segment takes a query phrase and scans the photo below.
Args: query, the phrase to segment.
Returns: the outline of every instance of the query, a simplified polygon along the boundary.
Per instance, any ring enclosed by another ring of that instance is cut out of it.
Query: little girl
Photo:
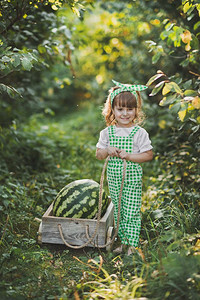
[[[122,245],[113,251],[120,254],[128,244],[128,255],[130,255],[138,244],[141,225],[141,218],[140,214],[141,206],[142,178],[142,169],[139,163],[147,162],[153,159],[153,155],[151,143],[149,136],[146,130],[137,125],[142,120],[141,99],[139,91],[146,89],[148,87],[141,85],[132,85],[119,83],[113,80],[116,86],[110,89],[108,97],[103,110],[103,114],[105,118],[107,127],[100,132],[100,137],[97,144],[96,157],[101,160],[109,156],[107,171],[107,177],[110,195],[114,206],[114,214],[115,224],[117,224],[118,207],[118,203],[123,171],[123,160],[127,161],[126,173],[122,192],[119,230],[118,234]]]

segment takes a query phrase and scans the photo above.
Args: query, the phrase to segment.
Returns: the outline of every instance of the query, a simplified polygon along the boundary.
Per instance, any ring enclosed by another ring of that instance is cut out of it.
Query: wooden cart
[[[69,244],[74,245],[80,246],[87,242],[89,237],[92,237],[93,234],[97,225],[97,220],[93,219],[68,218],[64,217],[57,217],[53,216],[53,202],[42,217],[42,220],[39,227],[38,236],[38,242],[43,243],[60,244],[64,244],[63,240],[60,233],[59,228],[60,227],[64,238]],[[114,220],[114,207],[111,201],[106,212],[100,220],[97,234],[93,241],[86,246],[93,247],[99,247],[104,245],[111,241],[114,232],[113,228]],[[107,251],[110,249],[110,245],[106,246]]]

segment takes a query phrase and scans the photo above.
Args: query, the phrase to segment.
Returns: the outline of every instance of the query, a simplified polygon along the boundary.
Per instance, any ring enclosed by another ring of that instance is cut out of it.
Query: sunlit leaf
[[[187,96],[196,96],[196,91],[192,90],[188,90],[188,89],[184,91],[184,95]]]
[[[188,30],[186,30],[182,35],[181,33],[181,38],[183,42],[187,44],[190,43],[191,39],[192,40],[191,32]]]
[[[182,91],[179,87],[175,82],[168,82],[170,83],[165,83],[165,85],[162,91],[163,96],[164,95],[170,92],[175,92],[181,94],[182,94]]]
[[[191,47],[189,42],[185,47],[186,52],[187,51],[190,51]]]
[[[200,21],[199,20],[196,24],[195,22],[194,28],[195,32],[199,27],[200,25]]]
[[[171,83],[173,87],[174,91],[180,94],[183,94],[183,92],[180,88],[177,83],[173,82],[171,82]]]
[[[152,91],[149,96],[153,96],[157,94],[162,88],[165,82],[166,81],[162,81],[158,83]]]
[[[146,85],[148,85],[148,86],[152,84],[152,83],[158,79],[163,76],[165,76],[165,74],[164,73],[161,73],[157,74],[151,77],[147,83]]]
[[[187,13],[187,12],[192,6],[193,5],[189,3],[189,1],[185,3],[183,7],[183,12],[186,13]]]
[[[196,7],[198,11],[200,17],[200,4],[197,4]]]
[[[167,31],[170,31],[172,28],[176,23],[173,23],[169,22],[165,27]]]
[[[144,42],[146,43],[150,46],[148,47],[156,46],[156,43],[155,42],[151,40],[148,40]]]
[[[193,107],[197,108],[195,109],[200,109],[200,97],[196,96],[193,100],[192,103]]]
[[[165,83],[165,85],[162,91],[162,94],[165,95],[171,91],[172,89],[172,87],[170,83]]]
[[[72,11],[79,17],[80,17],[80,13],[78,9],[76,7],[72,7]]]
[[[194,110],[196,108],[191,104],[193,103],[189,103],[188,106],[188,111]]]
[[[178,112],[178,115],[181,121],[183,122],[184,119],[186,115],[186,109],[184,110],[182,110]]]
[[[41,54],[46,53],[46,49],[43,45],[39,45],[38,48],[38,50]]]
[[[58,7],[55,5],[53,5],[51,6],[53,10],[58,10]]]
[[[158,124],[161,129],[165,129],[166,125],[166,120],[160,120]]]

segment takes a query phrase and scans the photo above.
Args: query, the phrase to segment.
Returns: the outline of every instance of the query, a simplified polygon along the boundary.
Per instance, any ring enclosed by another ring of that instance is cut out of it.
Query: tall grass
[[[170,176],[170,184],[163,180],[165,172],[158,159],[145,167],[145,178],[142,213],[142,229],[139,247],[135,254],[128,257],[125,253],[119,256],[99,249],[86,249],[73,252],[63,246],[38,245],[37,240],[38,224],[34,221],[35,217],[41,218],[43,214],[61,188],[66,184],[76,179],[89,178],[99,181],[103,162],[95,160],[95,146],[98,139],[99,131],[104,125],[99,112],[93,106],[76,112],[71,113],[58,120],[54,117],[49,118],[43,115],[33,115],[27,124],[16,125],[11,131],[1,131],[1,151],[0,164],[2,171],[0,176],[1,184],[1,195],[0,212],[1,216],[0,263],[1,268],[0,295],[2,299],[107,299],[167,299],[178,300],[187,299],[195,300],[199,299],[200,287],[200,271],[199,194],[196,188],[177,186],[174,177]]]

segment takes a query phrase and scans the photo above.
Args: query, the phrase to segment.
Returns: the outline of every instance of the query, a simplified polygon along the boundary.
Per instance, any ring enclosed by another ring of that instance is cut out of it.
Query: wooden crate
[[[64,238],[69,244],[79,246],[85,243],[88,239],[86,235],[86,230],[88,227],[89,236],[91,237],[95,230],[97,224],[97,220],[93,219],[68,218],[64,217],[56,217],[52,215],[53,207],[53,202],[43,216],[40,225],[38,234],[39,234],[38,240],[42,243],[60,244],[64,244],[59,231],[58,225],[61,225]],[[96,238],[87,246],[92,247],[97,247],[103,245],[111,239],[113,233],[114,213],[114,207],[111,201],[106,212],[100,220],[98,232]]]

